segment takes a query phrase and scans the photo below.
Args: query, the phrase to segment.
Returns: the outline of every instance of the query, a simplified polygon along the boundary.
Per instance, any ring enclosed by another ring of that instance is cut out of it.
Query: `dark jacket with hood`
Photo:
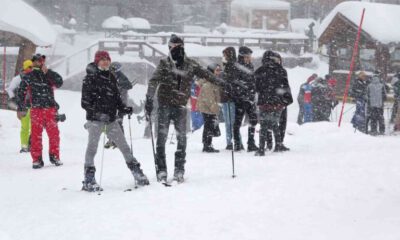
[[[278,63],[264,54],[262,61],[263,65],[257,69],[255,73],[256,83],[256,90],[258,93],[258,101],[257,105],[265,109],[270,110],[280,110],[291,104],[293,100],[290,87],[288,82],[288,78],[286,70]]]
[[[118,91],[117,81],[114,75],[108,70],[100,70],[95,63],[89,63],[86,69],[87,74],[83,80],[81,104],[82,108],[86,110],[86,119],[90,121],[100,121],[100,115],[104,114],[108,115],[110,123],[116,119],[117,110],[122,111],[125,106],[122,102],[119,90]]]
[[[370,82],[366,79],[367,80],[363,80],[359,78],[358,78],[352,87],[350,96],[351,95],[353,98],[360,99],[364,99],[364,101],[367,97],[367,87],[369,83]]]
[[[222,88],[221,89],[221,101],[222,103],[231,102],[233,101],[233,89],[234,87],[232,83],[237,81],[239,75],[239,71],[236,65],[237,58],[236,57],[236,52],[235,48],[231,47],[227,47],[227,48],[223,50],[223,52],[226,56],[225,61],[223,64],[223,78],[226,83],[226,85]]]
[[[49,108],[58,106],[55,101],[54,94],[54,88],[58,88],[62,86],[63,80],[61,76],[57,73],[49,69],[46,75],[40,68],[34,68],[33,71],[23,76],[17,94],[18,107],[20,111],[25,111],[27,107],[25,99],[28,94],[30,96],[31,106],[33,108]],[[28,93],[30,90],[30,94]]]
[[[238,60],[238,66],[237,64],[238,72],[238,77],[237,81],[242,85],[235,84],[235,81],[233,84],[233,100],[236,102],[248,101],[253,102],[255,99],[256,88],[255,81],[254,70],[254,66],[252,63],[246,64],[244,61],[244,57],[240,54],[239,53]],[[240,52],[245,50],[250,51],[246,54],[251,53],[251,50],[246,47],[241,47],[238,52]]]
[[[161,60],[148,84],[147,97],[153,99],[157,91],[157,96],[159,105],[178,106],[186,106],[191,92],[191,87],[195,76],[209,80],[209,81],[218,84],[223,83],[217,79],[214,75],[202,67],[195,61],[185,56],[181,66],[176,66],[176,63],[169,57]]]

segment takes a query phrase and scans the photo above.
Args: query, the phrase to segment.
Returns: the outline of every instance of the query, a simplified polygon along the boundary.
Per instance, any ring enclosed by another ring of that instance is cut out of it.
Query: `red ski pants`
[[[59,146],[60,142],[59,131],[56,119],[57,112],[56,108],[32,108],[31,111],[31,155],[34,162],[38,160],[42,155],[42,136],[43,128],[45,128],[49,139],[49,153],[60,159],[59,154]]]

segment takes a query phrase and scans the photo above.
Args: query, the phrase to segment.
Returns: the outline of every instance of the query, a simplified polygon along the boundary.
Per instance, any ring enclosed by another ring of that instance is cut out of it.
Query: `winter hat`
[[[38,53],[34,55],[33,55],[31,60],[32,62],[40,60],[46,59],[46,56],[39,53]]]
[[[223,54],[226,55],[226,60],[229,62],[235,62],[236,60],[236,51],[234,47],[228,47],[223,50]]]
[[[172,34],[171,36],[168,44],[169,48],[172,48],[173,45],[178,44],[182,44],[182,45],[184,44],[183,39],[179,37],[175,34]]]
[[[110,62],[111,60],[109,53],[106,51],[97,51],[95,54],[95,59],[94,61],[97,66],[99,62],[102,59],[108,59]]]
[[[307,79],[307,83],[309,83],[315,80],[318,76],[318,75],[314,73],[315,74],[313,74]]]
[[[362,79],[366,77],[367,76],[365,72],[364,71],[360,71],[362,72],[359,72],[358,77]]]
[[[251,49],[245,46],[241,46],[239,49],[239,55],[242,56],[251,55],[253,52]]]
[[[217,67],[222,67],[220,65],[216,63],[211,63],[213,64],[209,64],[207,67],[207,71],[208,69],[211,73],[215,73],[214,72]]]
[[[32,68],[33,64],[34,63],[30,60],[25,60],[23,63],[23,69],[24,71],[28,69],[28,68]]]
[[[277,63],[280,62],[281,58],[280,55],[270,50],[267,50],[263,55],[262,59],[262,63],[264,64],[270,61],[271,60],[272,60]]]

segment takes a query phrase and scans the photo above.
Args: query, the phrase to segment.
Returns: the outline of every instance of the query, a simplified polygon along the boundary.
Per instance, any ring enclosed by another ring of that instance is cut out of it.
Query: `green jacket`
[[[182,69],[177,69],[172,61],[168,58],[160,60],[159,64],[148,84],[147,96],[153,99],[153,98],[157,91],[158,101],[159,105],[180,106],[185,106],[187,103],[190,96],[192,84],[195,76],[209,80],[209,81],[218,85],[223,85],[223,80],[216,78],[213,74],[202,67],[195,61],[187,57],[185,57],[184,63]]]

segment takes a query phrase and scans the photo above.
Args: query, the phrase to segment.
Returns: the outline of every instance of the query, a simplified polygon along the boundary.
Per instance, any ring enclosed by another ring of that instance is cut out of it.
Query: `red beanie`
[[[96,65],[98,64],[100,60],[104,58],[109,60],[110,62],[111,60],[109,53],[106,51],[97,51],[95,55],[95,59],[94,61]]]

